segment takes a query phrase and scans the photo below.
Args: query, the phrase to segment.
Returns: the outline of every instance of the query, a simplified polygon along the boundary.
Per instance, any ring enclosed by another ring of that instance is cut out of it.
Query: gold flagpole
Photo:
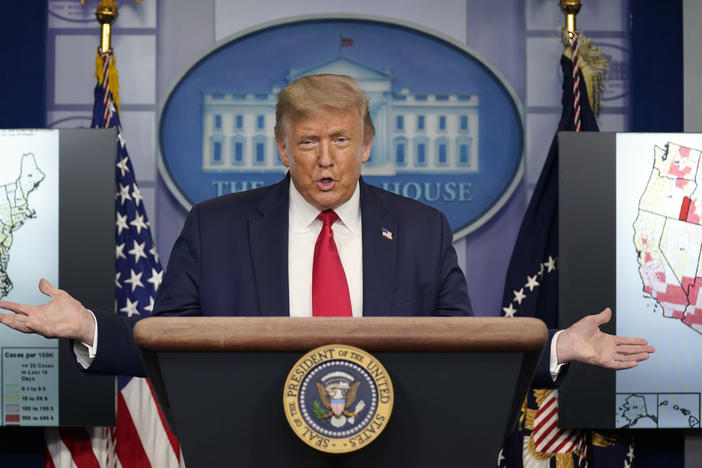
[[[95,13],[97,20],[101,25],[101,32],[100,51],[103,53],[107,52],[111,46],[111,29],[112,23],[118,18],[118,9],[116,0],[101,0],[98,5]],[[85,6],[85,0],[81,0],[81,4]],[[137,3],[141,3],[141,0],[137,0]]]
[[[97,7],[95,14],[98,22],[101,24],[101,32],[100,51],[103,53],[107,52],[111,47],[111,26],[118,16],[118,10],[116,0],[101,0]]]
[[[576,29],[576,15],[580,10],[582,5],[580,0],[560,0],[559,3],[561,10],[565,16],[565,27],[568,32],[572,36]]]

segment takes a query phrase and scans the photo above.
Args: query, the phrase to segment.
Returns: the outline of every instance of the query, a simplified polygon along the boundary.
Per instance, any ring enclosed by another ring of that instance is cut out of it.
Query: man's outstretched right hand
[[[0,323],[24,333],[35,333],[48,338],[67,338],[79,340],[85,343],[93,343],[95,331],[95,324],[92,314],[78,301],[64,291],[56,288],[47,280],[42,278],[39,283],[39,290],[51,299],[47,304],[36,306],[7,301],[0,301],[0,308],[13,312],[15,314],[0,314]]]

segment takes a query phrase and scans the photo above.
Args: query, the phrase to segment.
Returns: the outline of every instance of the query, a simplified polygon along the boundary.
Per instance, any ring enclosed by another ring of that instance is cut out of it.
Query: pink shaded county
[[[654,295],[658,303],[662,306],[665,316],[679,319],[683,318],[685,309],[688,306],[687,297],[682,288],[678,286],[668,285],[665,293],[658,293]]]
[[[691,278],[684,278],[683,283],[684,287],[676,283],[672,284],[667,282],[665,268],[661,262],[654,260],[643,263],[639,269],[644,286],[644,291],[650,294],[662,306],[665,317],[683,318],[685,309],[689,304],[687,295],[685,290],[695,281]]]
[[[702,309],[696,306],[690,305],[685,312],[685,314],[682,320],[685,324],[692,327],[693,324],[698,325],[702,325]]]
[[[679,178],[677,178],[676,181],[675,186],[676,184],[676,188],[684,188],[687,184],[689,181],[685,179]]]
[[[649,252],[646,252],[646,257],[647,259],[640,267],[640,273],[645,286],[649,286],[654,290],[660,292],[665,292],[666,288],[666,275],[664,266],[661,262],[654,260],[647,260],[652,257]]]
[[[668,172],[668,174],[678,177],[683,177],[687,175],[691,172],[692,168],[688,166],[684,166],[681,170],[681,164],[676,160],[671,163]],[[686,148],[680,147],[679,152],[681,159],[689,159],[690,148]]]
[[[693,324],[702,325],[702,310],[698,307],[691,306],[687,308],[693,310],[685,310],[685,317],[683,317],[683,323],[691,328]]]
[[[702,325],[702,309],[698,301],[699,295],[702,288],[702,278],[698,277],[693,280],[694,285],[690,289],[688,294],[690,305],[686,308],[684,316],[682,320],[686,325],[690,326],[694,329],[697,329],[692,325]]]
[[[682,280],[682,289],[687,293],[689,302],[692,303],[696,302],[697,295],[695,295],[694,300],[691,296],[693,289],[691,289],[695,283],[697,278],[693,278],[684,276]],[[702,281],[697,288],[698,290],[702,285]]]
[[[692,199],[689,207],[688,212],[686,219],[687,222],[697,224],[699,225],[702,224],[700,217],[699,207],[698,207],[695,199]]]

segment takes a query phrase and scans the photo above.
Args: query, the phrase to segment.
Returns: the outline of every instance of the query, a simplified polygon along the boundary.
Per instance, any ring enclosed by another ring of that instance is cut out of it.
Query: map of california
[[[13,243],[13,233],[23,226],[27,219],[36,217],[36,212],[29,207],[28,197],[30,193],[34,191],[45,178],[45,174],[40,170],[32,153],[27,153],[22,156],[20,174],[13,182],[0,186],[0,299],[4,297],[12,290],[13,284],[7,273],[11,247]]]
[[[634,242],[638,258],[639,269],[644,291],[650,295],[662,309],[664,317],[677,319],[702,334],[702,259],[701,255],[702,239],[702,194],[698,189],[702,182],[702,171],[700,167],[700,150],[669,143],[662,148],[656,145],[654,149],[654,162],[650,177],[644,192],[640,199],[638,215],[634,223]]]

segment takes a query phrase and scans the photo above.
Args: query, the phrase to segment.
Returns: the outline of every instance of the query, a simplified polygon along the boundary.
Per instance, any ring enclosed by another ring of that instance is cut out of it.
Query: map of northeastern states
[[[13,285],[7,271],[13,239],[13,233],[23,226],[26,220],[37,217],[35,211],[30,208],[28,200],[29,194],[35,190],[46,176],[37,165],[34,155],[30,152],[22,155],[20,173],[13,182],[0,186],[0,299],[4,297],[12,290]]]
[[[638,257],[639,271],[643,284],[643,290],[652,297],[662,309],[664,317],[678,319],[702,335],[702,170],[700,166],[701,154],[699,150],[669,143],[663,148],[655,145],[653,168],[645,190],[640,199],[638,216],[634,223],[634,241]]]

